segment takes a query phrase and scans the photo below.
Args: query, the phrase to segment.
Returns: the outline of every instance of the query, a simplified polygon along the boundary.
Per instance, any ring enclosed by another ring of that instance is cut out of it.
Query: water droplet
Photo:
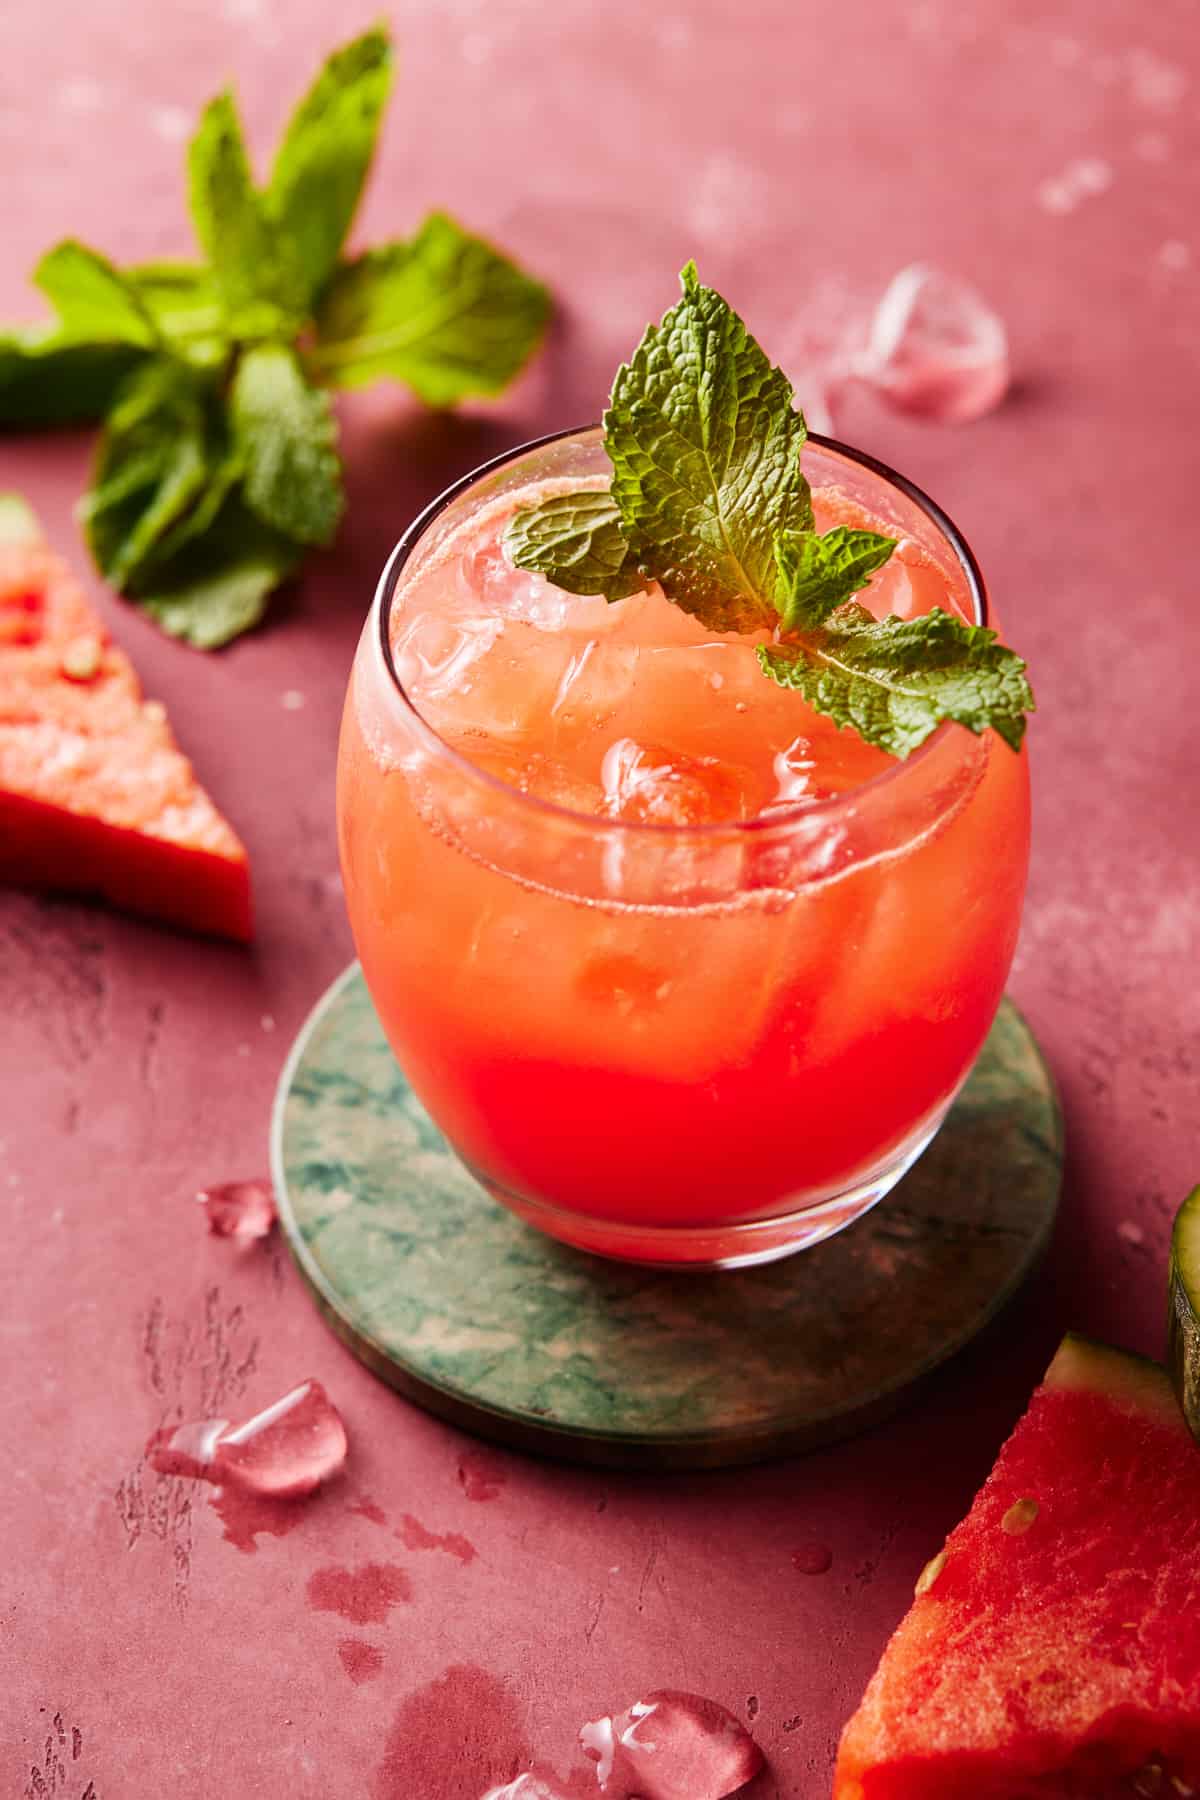
[[[792,1561],[794,1568],[800,1573],[807,1575],[817,1575],[827,1572],[832,1565],[833,1558],[831,1550],[822,1543],[812,1542],[802,1546],[793,1552]]]
[[[147,120],[152,131],[164,141],[170,143],[180,143],[186,140],[192,128],[192,116],[186,109],[170,104],[152,104],[147,111]]]
[[[1154,110],[1170,110],[1178,104],[1189,84],[1188,72],[1144,47],[1129,51],[1127,66],[1132,98],[1139,104]]]
[[[593,1721],[583,1727],[579,1738],[584,1751],[596,1762],[599,1787],[612,1800],[722,1800],[748,1784],[763,1766],[763,1755],[741,1722],[719,1703],[690,1693],[664,1690],[653,1692],[617,1716]]]
[[[344,1424],[319,1381],[302,1382],[273,1405],[232,1430],[225,1419],[201,1420],[159,1430],[145,1447],[147,1460],[158,1473],[202,1479],[219,1486],[228,1483],[250,1494],[281,1499],[306,1495],[344,1466],[348,1448]]]
[[[277,1219],[277,1212],[273,1188],[269,1180],[261,1178],[226,1183],[200,1190],[195,1197],[204,1209],[210,1233],[217,1236],[247,1240],[262,1239],[269,1234]]]

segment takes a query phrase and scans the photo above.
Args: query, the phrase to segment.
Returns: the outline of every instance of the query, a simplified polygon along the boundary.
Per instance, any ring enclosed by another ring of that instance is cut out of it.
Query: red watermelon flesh
[[[174,741],[162,704],[145,700],[131,661],[111,640],[67,566],[46,545],[29,510],[13,497],[0,496],[0,883],[101,895],[122,909],[244,941],[252,934],[249,862],[240,841],[195,779],[191,766]]]
[[[1180,1800],[1200,1793],[1200,1448],[1186,1428],[1165,1372],[1151,1362],[1068,1337],[966,1517],[925,1572],[912,1607],[895,1633],[840,1744],[833,1800],[1115,1800],[1138,1795]]]

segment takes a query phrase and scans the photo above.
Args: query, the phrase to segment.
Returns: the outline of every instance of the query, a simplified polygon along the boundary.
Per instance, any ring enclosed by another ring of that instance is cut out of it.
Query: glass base
[[[743,1269],[781,1260],[827,1240],[866,1214],[896,1185],[934,1139],[952,1102],[947,1101],[882,1169],[873,1169],[868,1177],[846,1190],[782,1215],[724,1225],[654,1227],[619,1220],[590,1218],[512,1194],[470,1165],[465,1165],[487,1193],[526,1223],[572,1247],[614,1261],[660,1269],[701,1272],[718,1269]]]
[[[324,1319],[360,1360],[400,1393],[457,1426],[515,1448],[594,1465],[655,1471],[733,1466],[832,1442],[892,1413],[923,1378],[990,1321],[1043,1252],[1052,1227],[1061,1175],[1062,1128],[1051,1080],[1032,1036],[1011,1003],[1004,1002],[978,1062],[935,1140],[894,1193],[851,1231],[839,1231],[915,1159],[937,1120],[931,1116],[885,1169],[865,1171],[871,1192],[809,1195],[822,1209],[706,1234],[708,1262],[776,1256],[833,1232],[810,1256],[704,1280],[675,1279],[676,1233],[651,1246],[659,1273],[571,1253],[487,1195],[454,1156],[398,1070],[357,967],[335,982],[299,1034],[280,1081],[272,1127],[272,1166],[284,1238]]]

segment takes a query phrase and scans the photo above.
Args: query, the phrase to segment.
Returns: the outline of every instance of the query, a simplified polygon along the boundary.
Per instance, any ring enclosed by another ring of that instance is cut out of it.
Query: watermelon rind
[[[1172,1234],[1169,1271],[1168,1317],[1168,1364],[1178,1401],[1193,1436],[1200,1440],[1200,1186],[1196,1186],[1183,1203],[1176,1216]]]
[[[1102,1393],[1113,1403],[1130,1412],[1150,1417],[1168,1425],[1184,1428],[1169,1376],[1159,1362],[1073,1333],[1065,1336],[1043,1380],[1046,1387],[1079,1389]]]
[[[21,495],[12,492],[0,493],[0,544],[25,544],[40,541],[42,532],[36,515]]]

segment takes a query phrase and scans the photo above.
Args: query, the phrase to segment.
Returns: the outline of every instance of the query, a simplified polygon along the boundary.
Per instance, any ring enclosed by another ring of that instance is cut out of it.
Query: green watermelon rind
[[[1159,1363],[1143,1356],[1092,1340],[1078,1334],[1067,1334],[1047,1371],[1043,1385],[1048,1388],[1082,1390],[1100,1393],[1123,1410],[1144,1416],[1186,1433],[1169,1374]]]
[[[1200,1189],[1194,1188],[1177,1213],[1173,1229],[1170,1254],[1168,1296],[1168,1363],[1178,1403],[1193,1435],[1200,1440]]]

